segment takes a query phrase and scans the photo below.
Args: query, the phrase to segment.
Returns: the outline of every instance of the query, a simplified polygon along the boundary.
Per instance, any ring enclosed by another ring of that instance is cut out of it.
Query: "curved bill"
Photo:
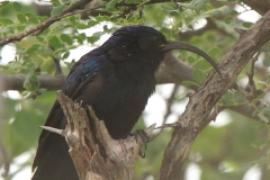
[[[201,56],[202,57],[210,64],[211,64],[216,71],[217,73],[221,75],[221,73],[217,66],[217,65],[213,59],[206,53],[202,50],[196,47],[186,43],[180,42],[171,42],[167,44],[166,43],[163,47],[163,50],[167,52],[168,51],[180,49],[186,50],[194,53]]]

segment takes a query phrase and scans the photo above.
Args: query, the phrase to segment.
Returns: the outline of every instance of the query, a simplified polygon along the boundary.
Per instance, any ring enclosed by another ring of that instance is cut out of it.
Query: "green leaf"
[[[111,11],[115,9],[118,2],[119,4],[120,0],[111,0],[107,3],[106,4],[105,8],[107,11]]]
[[[191,9],[198,10],[202,8],[209,0],[192,0],[190,3],[184,4],[184,7]]]
[[[198,69],[194,69],[193,74],[194,80],[199,83],[200,83],[204,80],[206,75],[203,71]]]
[[[92,36],[87,37],[87,41],[91,43],[95,43],[98,39],[99,41],[100,36],[98,35],[93,34]]]
[[[219,16],[226,15],[234,11],[234,9],[226,5],[215,9],[211,9],[211,10],[205,12],[204,15],[207,17],[212,17],[216,16],[215,17]]]
[[[23,86],[26,90],[33,91],[37,90],[39,86],[38,79],[37,81],[37,76],[32,72],[28,74],[26,80],[24,82]]]
[[[22,4],[18,2],[14,2],[13,5],[13,6],[16,11],[20,11],[24,9],[23,8]]]
[[[36,24],[40,22],[40,20],[39,16],[34,15],[36,14],[27,13],[26,16],[27,16],[29,20],[27,20],[33,24]]]
[[[28,48],[26,52],[30,54],[32,54],[42,48],[43,47],[39,44],[34,44],[29,48]]]
[[[73,41],[71,37],[69,36],[71,35],[62,34],[60,37],[62,41],[63,41],[69,45],[72,45],[73,43]]]
[[[234,90],[230,90],[228,91],[224,94],[222,98],[222,102],[224,106],[234,106],[243,104],[248,103],[246,99],[243,95],[243,94],[238,91]]]
[[[27,18],[26,18],[25,14],[20,14],[22,13],[18,14],[17,15],[18,22],[19,21],[23,23],[26,23],[27,22]]]
[[[70,53],[68,52],[66,52],[62,54],[62,59],[64,59],[68,58]]]
[[[13,23],[14,22],[10,19],[6,18],[0,18],[0,25],[9,25]]]
[[[62,43],[61,42],[57,36],[53,36],[49,38],[49,42],[50,46],[51,46],[55,49],[57,49],[63,47]]]
[[[188,87],[195,87],[193,86],[197,87],[200,86],[198,85],[200,84],[194,81],[184,81],[180,83],[182,84],[181,85]]]
[[[81,44],[87,39],[87,35],[86,37],[85,33],[80,33],[77,37],[78,42]]]
[[[62,13],[66,6],[64,4],[60,4],[62,5],[59,5],[53,8],[53,9],[51,13],[52,16],[54,16],[58,15]]]
[[[12,2],[4,1],[6,2],[1,3],[0,6],[1,4],[0,9],[0,17],[6,17],[11,14],[12,14],[12,13],[14,10],[12,6]]]

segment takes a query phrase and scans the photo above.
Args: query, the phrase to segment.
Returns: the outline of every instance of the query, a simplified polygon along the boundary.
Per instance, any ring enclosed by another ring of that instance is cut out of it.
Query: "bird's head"
[[[165,54],[162,49],[163,49],[162,45],[167,43],[166,38],[158,31],[153,28],[145,26],[135,25],[137,26],[129,26],[123,27],[114,32],[113,35],[104,45],[107,49],[108,54],[113,62],[120,63],[125,62],[131,64],[142,64],[145,66],[152,67],[156,69],[162,60]]]
[[[104,44],[106,47],[106,44],[110,45],[108,52],[109,56],[116,62],[125,62],[129,61],[133,62],[137,62],[139,61],[145,64],[147,64],[157,69],[158,65],[165,59],[165,54],[173,50],[180,49],[190,51],[199,55],[203,57],[214,67],[217,72],[219,71],[215,63],[210,56],[203,51],[196,47],[182,42],[168,42],[163,34],[155,29],[154,28],[140,25],[135,25],[133,26],[129,26],[123,27],[114,32],[112,37]]]
[[[166,44],[167,42],[165,36],[158,31],[151,27],[136,25],[138,26],[129,26],[123,27],[116,31],[113,35],[113,36],[120,37],[124,37],[122,38],[126,40],[126,43],[131,43],[136,46],[137,50],[146,53],[153,53],[156,51],[162,51],[162,45]]]

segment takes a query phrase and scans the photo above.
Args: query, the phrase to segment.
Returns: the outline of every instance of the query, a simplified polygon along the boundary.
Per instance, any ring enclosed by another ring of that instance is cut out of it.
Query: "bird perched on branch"
[[[84,55],[73,67],[66,80],[63,88],[63,92],[75,101],[83,101],[84,104],[91,105],[99,119],[103,119],[110,134],[113,138],[123,138],[127,136],[143,111],[149,97],[154,91],[156,82],[154,75],[167,52],[173,49],[185,49],[196,53],[202,56],[208,61],[218,70],[214,63],[208,55],[202,51],[190,45],[181,43],[169,43],[161,33],[151,27],[141,26],[128,26],[119,29],[100,47]],[[49,132],[43,131],[40,137],[37,151],[33,166],[34,171],[33,180],[79,180],[68,152],[68,147],[64,138]],[[63,129],[65,126],[65,118],[61,108],[58,102],[56,102],[50,112],[45,125]]]

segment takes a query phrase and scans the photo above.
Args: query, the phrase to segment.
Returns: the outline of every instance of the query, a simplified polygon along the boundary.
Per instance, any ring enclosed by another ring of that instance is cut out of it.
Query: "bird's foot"
[[[145,131],[141,129],[142,130],[136,130],[134,134],[133,134],[135,137],[137,141],[142,141],[143,143],[144,144],[140,147],[139,154],[142,158],[145,158],[145,154],[147,153],[145,153],[147,149],[147,142],[151,141],[150,140],[150,139]]]

